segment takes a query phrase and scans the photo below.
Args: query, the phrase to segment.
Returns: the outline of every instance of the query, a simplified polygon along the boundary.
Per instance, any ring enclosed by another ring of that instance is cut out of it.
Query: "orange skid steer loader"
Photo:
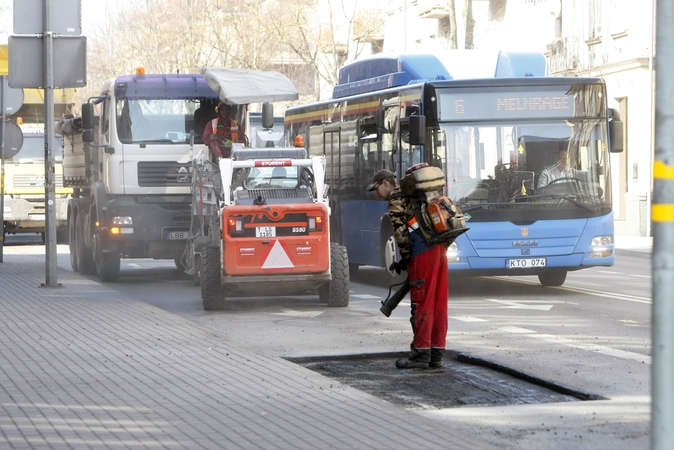
[[[287,77],[279,73],[236,69],[204,68],[202,73],[208,84],[226,104],[232,105],[233,118],[243,124],[244,143],[231,142],[232,136],[223,137],[231,147],[231,156],[213,163],[213,157],[202,149],[192,161],[191,173],[192,189],[192,220],[185,251],[179,263],[200,287],[204,310],[223,309],[226,297],[252,295],[283,295],[317,290],[321,300],[329,306],[344,307],[349,303],[349,274],[346,248],[330,241],[329,210],[324,181],[325,161],[323,156],[308,157],[303,147],[276,148],[272,131],[274,120],[271,102],[298,99],[297,90]],[[245,133],[251,134],[248,105],[262,102],[262,130],[251,140]],[[266,143],[260,148],[251,148],[250,141]]]

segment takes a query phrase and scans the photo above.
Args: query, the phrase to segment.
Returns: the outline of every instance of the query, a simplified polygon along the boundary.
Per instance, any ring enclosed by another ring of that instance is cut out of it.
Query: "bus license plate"
[[[166,239],[169,240],[186,240],[188,237],[188,232],[186,231],[180,231],[178,232],[168,232],[166,235]]]
[[[276,237],[276,228],[272,226],[267,226],[263,227],[256,227],[256,237],[259,238],[271,238]]]
[[[528,259],[506,259],[506,268],[512,269],[521,268],[531,268],[546,267],[546,258],[532,258]]]

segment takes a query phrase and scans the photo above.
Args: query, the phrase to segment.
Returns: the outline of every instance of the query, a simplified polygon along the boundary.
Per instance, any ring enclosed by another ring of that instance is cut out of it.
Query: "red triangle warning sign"
[[[271,250],[262,266],[262,269],[270,269],[293,268],[294,264],[292,263],[285,250],[278,240],[276,240]]]

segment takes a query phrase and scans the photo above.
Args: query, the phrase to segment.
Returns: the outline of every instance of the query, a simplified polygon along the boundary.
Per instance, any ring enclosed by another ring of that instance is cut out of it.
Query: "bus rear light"
[[[313,231],[323,231],[324,227],[323,220],[322,216],[310,216],[307,218],[308,222],[308,228],[310,232]]]
[[[244,230],[243,225],[243,218],[228,218],[227,223],[227,227],[229,235],[242,235]]]

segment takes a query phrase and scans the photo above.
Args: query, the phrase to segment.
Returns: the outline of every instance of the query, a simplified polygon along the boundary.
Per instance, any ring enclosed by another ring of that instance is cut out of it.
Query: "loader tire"
[[[327,303],[327,307],[348,307],[350,296],[350,284],[349,267],[347,251],[345,247],[336,243],[331,243],[331,266],[332,280],[328,283],[319,288],[319,297],[321,301]]]
[[[200,280],[201,290],[201,294],[204,310],[209,311],[214,311],[223,309],[225,300],[220,284],[222,271],[219,248],[214,246],[207,246],[201,254],[201,275]]]

